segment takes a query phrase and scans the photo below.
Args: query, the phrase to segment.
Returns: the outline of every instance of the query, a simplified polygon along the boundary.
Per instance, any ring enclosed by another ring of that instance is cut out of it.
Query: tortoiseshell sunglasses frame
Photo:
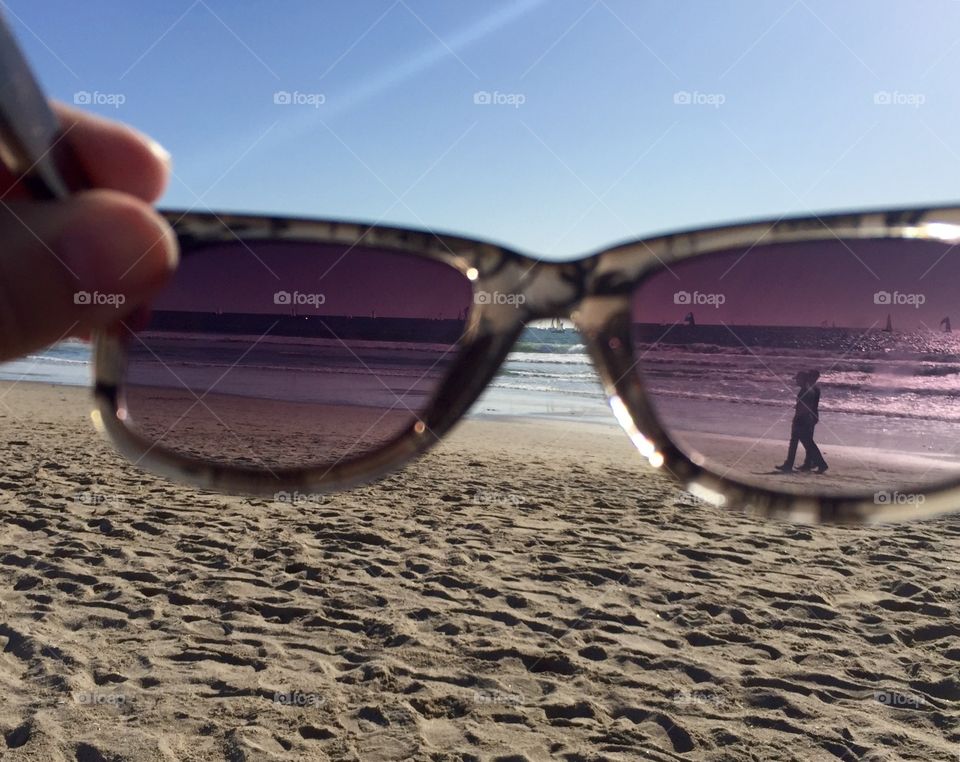
[[[496,374],[527,322],[560,317],[570,319],[582,334],[615,415],[637,448],[656,467],[669,471],[688,491],[725,509],[761,517],[801,522],[861,524],[930,516],[960,508],[960,479],[927,489],[923,505],[877,504],[872,494],[820,497],[768,490],[723,477],[694,462],[671,442],[653,409],[638,376],[630,328],[631,295],[644,278],[677,261],[737,247],[752,247],[759,253],[769,244],[838,239],[926,239],[951,243],[960,241],[960,206],[848,213],[755,222],[676,233],[623,243],[575,261],[557,263],[539,260],[494,244],[432,232],[350,222],[174,211],[162,212],[177,232],[185,257],[195,247],[217,242],[277,240],[371,246],[445,262],[471,280],[474,290],[521,296],[506,303],[473,303],[451,367],[426,411],[399,435],[375,451],[335,463],[320,463],[308,468],[267,470],[190,459],[141,436],[126,422],[121,398],[126,359],[123,339],[107,331],[95,337],[95,421],[123,455],[151,471],[204,489],[269,496],[281,491],[324,492],[340,490],[384,476],[430,448],[461,419]]]

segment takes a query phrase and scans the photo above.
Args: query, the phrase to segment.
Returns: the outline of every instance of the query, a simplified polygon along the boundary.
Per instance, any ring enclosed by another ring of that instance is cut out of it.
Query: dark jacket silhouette
[[[820,389],[816,383],[820,373],[816,371],[798,372],[796,379],[800,386],[795,405],[795,411],[791,427],[791,436],[786,460],[778,469],[784,471],[792,471],[798,444],[802,444],[805,451],[805,459],[800,469],[805,470],[816,469],[820,472],[827,470],[827,464],[813,438],[815,426],[819,421],[819,411]]]
[[[805,389],[801,389],[797,396],[793,426],[799,425],[804,426],[808,425],[815,426],[819,421],[819,415],[818,411],[820,396],[820,387],[815,383]]]

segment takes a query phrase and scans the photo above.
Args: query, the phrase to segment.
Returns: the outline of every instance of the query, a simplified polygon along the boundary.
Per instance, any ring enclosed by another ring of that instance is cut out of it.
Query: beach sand
[[[956,481],[960,472],[960,464],[955,454],[936,454],[909,452],[896,452],[884,449],[827,443],[822,444],[821,450],[829,466],[825,473],[795,471],[785,475],[775,468],[786,459],[789,441],[771,436],[761,439],[749,437],[684,432],[677,437],[684,451],[690,453],[710,453],[709,457],[702,458],[703,465],[714,472],[763,488],[779,487],[800,494],[817,494],[822,491],[835,496],[862,496],[865,491],[874,493],[874,498],[895,493],[908,495],[919,494],[933,485],[940,485]],[[805,460],[805,449],[799,445],[794,465],[799,468]],[[789,431],[789,421],[785,427]]]
[[[886,527],[833,529],[758,522],[706,507],[646,467],[617,429],[581,423],[469,420],[431,454],[380,483],[326,498],[294,494],[284,503],[201,493],[150,477],[116,456],[91,428],[86,390],[10,383],[0,386],[2,532],[0,606],[0,759],[37,761],[350,759],[361,760],[957,760],[960,745],[960,517]]]

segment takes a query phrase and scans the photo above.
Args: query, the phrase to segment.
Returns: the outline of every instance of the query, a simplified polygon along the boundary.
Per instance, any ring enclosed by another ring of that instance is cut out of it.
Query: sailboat
[[[948,333],[952,332],[951,324],[949,316],[945,316],[940,322],[939,324],[943,329],[943,333]]]
[[[564,332],[565,330],[562,320],[559,318],[552,318],[550,325],[550,329],[555,332]]]
[[[883,328],[883,332],[892,333],[893,331],[891,315],[888,313],[885,327]]]
[[[694,315],[692,311],[691,311],[686,314],[683,321],[685,325],[692,326],[696,326]]]

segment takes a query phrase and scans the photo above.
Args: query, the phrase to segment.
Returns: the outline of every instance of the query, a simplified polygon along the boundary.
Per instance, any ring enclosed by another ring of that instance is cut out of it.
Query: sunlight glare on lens
[[[625,405],[618,396],[610,396],[608,402],[616,418],[640,453],[647,458],[651,466],[658,468],[664,464],[664,457],[655,448],[654,444],[637,429]]]
[[[696,497],[708,503],[721,507],[726,504],[726,497],[720,493],[701,484],[695,482],[687,485],[687,491]]]
[[[905,232],[905,237],[912,238],[932,238],[940,240],[953,241],[960,240],[960,225],[945,223],[927,223],[919,226],[908,228]]]

